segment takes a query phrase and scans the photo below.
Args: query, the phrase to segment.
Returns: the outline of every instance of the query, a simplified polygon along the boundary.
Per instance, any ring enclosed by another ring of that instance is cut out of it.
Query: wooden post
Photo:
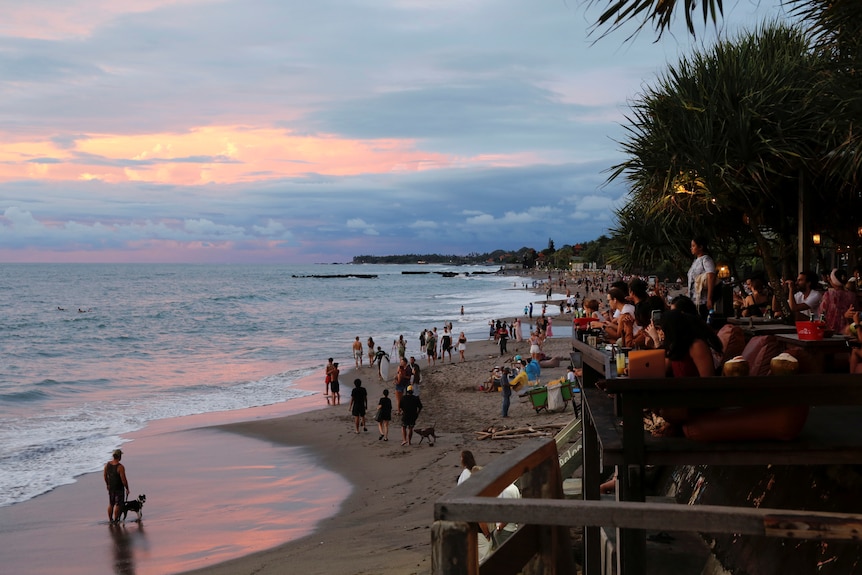
[[[478,549],[475,531],[470,524],[462,522],[436,521],[432,524],[432,575],[479,575]]]
[[[582,417],[583,427],[582,431],[583,451],[582,493],[584,500],[600,500],[601,469],[600,452],[595,424],[591,414],[586,394],[582,392]],[[585,526],[583,530],[584,550],[584,560],[583,571],[584,575],[599,575],[601,571],[601,534],[599,526]]]
[[[643,482],[645,454],[642,405],[633,394],[628,394],[622,404],[623,428],[623,452],[626,465],[618,467],[616,496],[618,501],[645,502],[645,492]],[[642,573],[646,558],[646,532],[640,529],[617,529],[617,575],[631,575]]]

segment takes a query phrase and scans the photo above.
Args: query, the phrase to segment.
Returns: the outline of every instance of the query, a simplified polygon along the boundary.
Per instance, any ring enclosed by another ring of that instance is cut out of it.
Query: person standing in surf
[[[110,523],[118,523],[123,504],[129,494],[129,488],[124,465],[120,463],[123,453],[121,449],[115,449],[112,454],[112,460],[107,463],[104,468],[103,475],[109,495],[109,504],[107,510]]]

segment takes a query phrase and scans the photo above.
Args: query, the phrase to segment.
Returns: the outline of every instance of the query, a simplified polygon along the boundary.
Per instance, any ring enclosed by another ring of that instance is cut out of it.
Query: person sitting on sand
[[[389,397],[389,390],[385,389],[383,391],[383,397],[380,398],[378,403],[376,419],[378,423],[378,429],[380,434],[378,440],[388,441],[389,424],[390,424],[392,413],[392,403]]]
[[[414,395],[412,386],[407,386],[406,395],[401,399],[399,406],[402,416],[402,446],[410,445],[412,441],[413,430],[419,415],[423,407],[420,399]]]
[[[354,381],[354,388],[351,392],[351,398],[349,408],[354,418],[355,433],[359,434],[360,422],[364,432],[367,431],[365,416],[367,409],[367,390],[363,388],[361,380],[357,378]]]

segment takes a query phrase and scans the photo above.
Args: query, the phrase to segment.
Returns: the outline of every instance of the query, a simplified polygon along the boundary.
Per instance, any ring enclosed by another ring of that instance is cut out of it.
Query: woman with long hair
[[[663,339],[665,349],[671,373],[676,377],[707,377],[716,375],[716,357],[721,358],[723,347],[721,342],[713,330],[698,316],[672,309],[664,312],[661,320],[659,337]]]

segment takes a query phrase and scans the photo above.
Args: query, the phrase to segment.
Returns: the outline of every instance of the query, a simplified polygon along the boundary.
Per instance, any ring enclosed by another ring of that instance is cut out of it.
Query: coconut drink
[[[773,358],[770,363],[770,367],[772,375],[792,375],[797,373],[799,368],[798,360],[793,356],[785,352]]]
[[[749,365],[746,359],[742,356],[737,356],[724,363],[722,370],[723,375],[731,377],[745,376],[749,375]]]

